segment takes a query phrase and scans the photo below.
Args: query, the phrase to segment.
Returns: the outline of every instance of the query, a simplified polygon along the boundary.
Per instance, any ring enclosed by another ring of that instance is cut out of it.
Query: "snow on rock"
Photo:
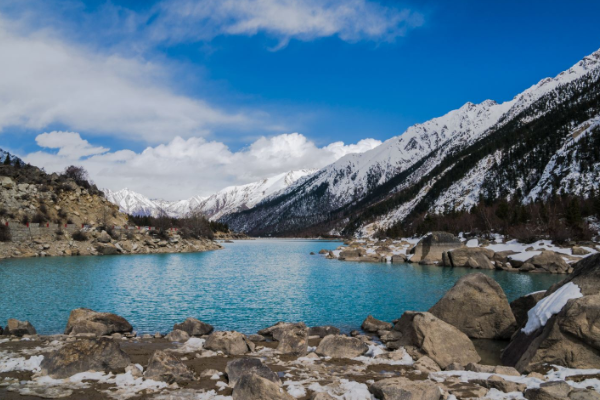
[[[40,365],[45,356],[42,355],[33,356],[28,359],[21,357],[17,356],[13,353],[7,352],[0,352],[0,373],[15,371],[29,371],[38,372],[40,369]]]
[[[524,333],[529,334],[544,326],[548,320],[554,315],[560,312],[569,300],[579,298],[583,296],[578,285],[571,282],[568,282],[551,295],[539,301],[536,306],[529,310],[528,315],[528,321],[526,325],[522,330]]]

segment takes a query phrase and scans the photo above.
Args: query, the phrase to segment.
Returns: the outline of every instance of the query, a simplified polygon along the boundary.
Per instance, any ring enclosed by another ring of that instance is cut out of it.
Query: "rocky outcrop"
[[[368,316],[363,322],[361,326],[362,329],[367,332],[377,332],[383,330],[391,330],[393,326],[392,324],[387,322],[376,319],[371,315]]]
[[[545,295],[546,291],[540,291],[523,296],[518,298],[509,304],[510,306],[516,321],[518,327],[523,327],[527,321],[527,314]]]
[[[509,339],[516,330],[516,322],[505,294],[499,284],[481,272],[464,276],[458,280],[454,286],[428,311],[432,314],[457,328],[471,338],[484,339]]]
[[[58,350],[50,353],[45,356],[40,366],[43,374],[59,379],[66,378],[78,373],[91,370],[98,371],[108,371],[113,372],[125,369],[130,363],[129,357],[120,348],[118,343],[110,339],[101,338],[99,339],[83,339],[66,345]]]
[[[294,398],[288,394],[277,384],[269,380],[255,374],[243,374],[237,382],[233,390],[233,400],[294,400]]]
[[[410,259],[411,262],[426,264],[433,264],[442,263],[443,259],[443,254],[451,250],[461,247],[462,245],[461,241],[452,234],[444,232],[433,232],[433,233],[420,240],[418,244],[409,252],[413,255]]]
[[[446,252],[447,256],[442,258],[445,266],[460,267],[467,267],[477,269],[494,269],[494,265],[489,261],[494,258],[495,251],[486,248],[474,247],[463,247]]]
[[[339,328],[332,326],[318,326],[316,327],[311,327],[309,330],[308,335],[311,336],[319,336],[320,338],[324,338],[325,336],[332,335],[336,335],[340,333],[340,332]]]
[[[133,329],[127,320],[115,314],[94,311],[90,309],[81,308],[71,311],[67,325],[64,333],[73,335],[85,333],[88,334],[93,334],[97,336],[110,335],[114,333],[130,333]]]
[[[6,327],[4,330],[4,335],[11,335],[19,337],[26,335],[34,335],[37,333],[36,330],[30,322],[26,321],[20,321],[16,319],[9,319]]]
[[[185,321],[179,324],[175,324],[173,328],[175,330],[181,330],[186,332],[190,336],[201,336],[210,334],[214,329],[212,325],[206,323],[194,318],[187,318]]]
[[[192,381],[194,379],[194,375],[178,357],[171,353],[167,353],[163,351],[157,350],[153,354],[149,361],[148,366],[144,374],[145,378],[154,380],[167,382],[168,384]]]
[[[527,325],[516,333],[503,353],[502,358],[504,364],[514,366],[521,372],[529,372],[542,368],[546,363],[573,368],[597,368],[600,363],[600,254],[595,254],[574,265],[574,272],[564,280],[550,288],[546,294],[530,312]]]
[[[378,399],[383,400],[419,399],[420,400],[438,400],[442,398],[440,390],[436,384],[430,381],[415,381],[402,377],[390,378],[380,380],[374,383],[369,387],[369,391]]]
[[[254,374],[277,384],[282,384],[277,374],[272,371],[272,370],[262,363],[262,361],[256,358],[241,358],[228,362],[225,370],[231,387],[234,387],[241,377],[246,374]]]
[[[247,339],[243,334],[233,331],[218,331],[211,334],[207,339],[204,346],[207,349],[217,352],[221,352],[226,355],[242,355],[254,350],[254,344]]]
[[[165,336],[166,339],[173,342],[183,342],[187,341],[190,337],[188,333],[184,331],[179,329],[176,329],[171,332]]]
[[[397,341],[391,342],[398,345],[405,346],[413,346],[433,360],[443,369],[453,362],[457,362],[465,365],[471,362],[477,362],[481,359],[477,353],[473,344],[467,336],[455,327],[439,319],[432,314],[427,312],[418,312],[406,311],[394,327],[394,331],[400,332],[402,335]]]
[[[349,337],[342,335],[331,335],[325,337],[320,343],[316,350],[316,353],[321,356],[336,358],[354,358],[365,354],[368,350],[368,346],[362,341],[360,339]]]
[[[558,253],[552,251],[544,250],[540,254],[533,257],[525,262],[532,265],[536,268],[536,272],[543,272],[559,274],[564,274],[568,272],[570,267],[564,259],[562,255]]]
[[[277,349],[281,354],[305,355],[307,353],[308,343],[308,329],[303,322],[297,323],[278,322],[278,323],[268,328],[258,331],[259,334],[266,337],[270,337],[279,343]]]

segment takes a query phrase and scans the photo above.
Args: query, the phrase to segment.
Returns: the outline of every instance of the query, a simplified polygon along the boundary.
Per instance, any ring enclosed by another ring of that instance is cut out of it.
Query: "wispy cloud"
[[[423,16],[417,12],[399,7],[386,7],[374,1],[362,0],[165,0],[156,7],[148,28],[151,38],[158,41],[175,42],[208,40],[220,35],[245,35],[249,36],[264,33],[279,40],[278,49],[284,46],[292,39],[307,41],[325,37],[336,36],[347,42],[356,42],[361,40],[378,41],[392,41],[399,37],[404,36],[408,30],[423,25]]]
[[[36,140],[44,150],[25,155],[24,159],[49,171],[60,171],[70,164],[84,165],[99,186],[116,190],[127,187],[152,197],[178,199],[199,195],[209,195],[227,186],[247,183],[292,170],[307,168],[321,168],[350,153],[362,153],[377,146],[382,142],[372,139],[365,139],[355,144],[346,145],[341,141],[320,148],[303,135],[296,133],[259,138],[246,148],[234,152],[223,143],[196,137],[185,139],[178,136],[167,143],[147,148],[139,153],[128,150],[111,151],[105,148],[93,146],[75,132],[52,132],[39,135]],[[57,153],[49,153],[46,149],[59,149]]]

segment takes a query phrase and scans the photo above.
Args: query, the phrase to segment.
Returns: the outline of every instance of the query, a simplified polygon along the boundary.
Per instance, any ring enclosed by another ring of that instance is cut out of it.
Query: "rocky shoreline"
[[[567,246],[557,246],[546,240],[539,241],[531,244],[523,244],[513,240],[507,241],[499,236],[493,241],[475,238],[471,239],[460,238],[445,232],[434,232],[420,239],[408,238],[397,240],[374,240],[370,239],[345,241],[345,246],[340,246],[335,250],[322,249],[319,253],[329,259],[356,262],[372,262],[415,263],[423,265],[435,265],[443,267],[463,267],[475,269],[501,270],[511,272],[567,274],[573,271],[572,265],[584,258],[598,252],[600,244],[593,242],[578,243]]]
[[[310,399],[384,400],[393,399],[470,399],[474,398],[547,400],[562,399],[600,399],[600,318],[600,253],[586,258],[573,266],[573,272],[561,282],[544,291],[527,295],[509,303],[499,284],[482,273],[464,275],[429,311],[406,311],[395,321],[385,322],[368,315],[359,330],[344,334],[332,326],[308,327],[303,323],[279,323],[250,335],[232,331],[219,331],[209,324],[193,318],[174,325],[173,330],[164,336],[159,333],[138,336],[129,322],[117,315],[82,309],[72,310],[63,335],[37,336],[34,326],[24,321],[10,320],[0,339],[0,399],[66,398],[73,399],[201,399],[209,400]],[[479,340],[508,341],[498,362],[482,361],[481,352],[475,345]]]

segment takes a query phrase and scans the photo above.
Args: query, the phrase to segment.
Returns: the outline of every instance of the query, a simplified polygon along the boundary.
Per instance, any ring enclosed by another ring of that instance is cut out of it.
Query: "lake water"
[[[333,249],[341,243],[319,241],[262,239],[224,244],[224,250],[201,253],[152,255],[69,257],[14,259],[0,261],[0,324],[5,325],[7,318],[29,320],[41,334],[62,333],[71,310],[80,307],[116,313],[125,317],[139,333],[169,332],[174,324],[191,316],[212,324],[219,330],[236,330],[246,333],[253,333],[278,321],[303,321],[310,326],[330,324],[345,330],[356,329],[368,314],[389,321],[400,317],[405,310],[427,311],[462,275],[475,272],[470,269],[412,265],[357,263],[343,262],[309,254],[322,248]],[[482,271],[500,283],[510,300],[531,292],[545,289],[564,277],[559,275],[509,273],[500,271]]]

